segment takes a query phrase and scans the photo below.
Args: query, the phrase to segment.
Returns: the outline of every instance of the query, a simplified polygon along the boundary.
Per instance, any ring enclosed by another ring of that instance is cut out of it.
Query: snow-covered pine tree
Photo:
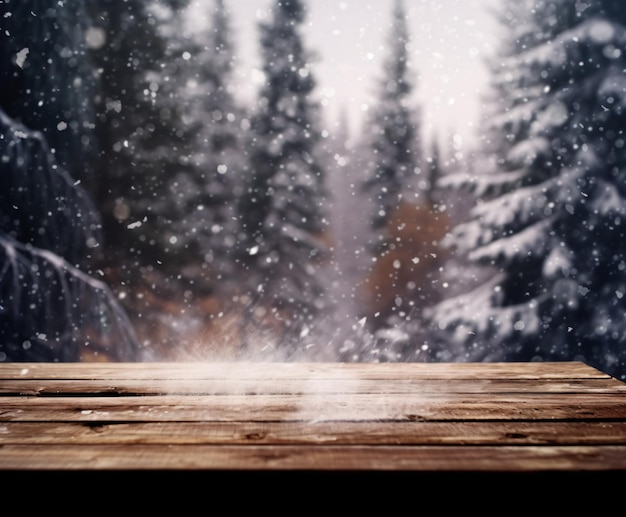
[[[93,69],[85,51],[90,22],[82,2],[68,1],[53,5],[27,0],[23,2],[7,1],[0,5],[3,28],[0,49],[0,249],[0,359],[4,361],[76,361],[94,355],[115,360],[132,360],[139,357],[139,346],[129,321],[105,284],[89,276],[78,267],[91,265],[92,255],[101,243],[99,216],[84,188],[91,181],[77,181],[62,164],[70,165],[78,178],[90,180],[88,156],[92,144],[94,79]],[[49,147],[48,138],[53,142],[54,150]]]
[[[409,37],[406,14],[403,0],[395,0],[391,25],[388,40],[388,51],[380,77],[377,103],[372,110],[371,120],[367,120],[367,139],[371,148],[371,162],[368,166],[367,176],[364,180],[363,187],[371,199],[373,240],[371,244],[372,250],[377,254],[384,252],[387,246],[386,226],[394,211],[412,183],[416,173],[420,171],[420,160],[418,114],[416,109],[411,105],[414,86],[411,78],[409,58]]]
[[[38,0],[6,0],[0,3],[0,104],[8,116],[35,131],[41,131],[55,155],[56,161],[86,188],[90,188],[93,181],[93,171],[90,165],[94,157],[94,134],[95,111],[93,107],[93,99],[97,90],[97,77],[86,55],[90,24],[84,1],[78,0],[68,0],[59,5]]]
[[[157,5],[154,1],[128,0],[121,4],[114,0],[102,0],[89,3],[92,17],[90,53],[99,71],[102,90],[97,98],[97,118],[96,131],[100,152],[97,162],[97,191],[93,199],[102,216],[104,242],[101,251],[102,270],[128,285],[140,283],[158,269],[167,269],[175,242],[168,230],[172,220],[169,204],[165,201],[168,196],[168,180],[182,168],[184,133],[175,96],[178,88],[174,50],[166,31],[182,14],[186,0],[166,0]],[[159,283],[164,288],[175,282],[175,276],[163,275]]]
[[[41,133],[32,131],[7,116],[0,107],[0,361],[76,361],[93,358],[128,361],[140,358],[140,349],[131,324],[106,285],[74,266],[99,243],[99,225],[97,213],[85,192],[56,161]]]
[[[178,92],[177,101],[183,103],[183,117],[187,143],[186,165],[170,183],[170,199],[175,207],[176,216],[171,228],[172,235],[177,238],[177,248],[181,250],[181,273],[193,280],[195,289],[218,293],[224,298],[233,289],[234,275],[234,250],[237,238],[236,201],[241,189],[241,174],[246,165],[242,135],[249,123],[235,96],[232,81],[235,59],[230,17],[224,0],[214,0],[211,10],[212,22],[208,30],[192,35],[181,43],[180,72],[187,77],[184,92]]]
[[[487,173],[465,178],[464,183],[483,199],[474,207],[471,219],[453,230],[452,243],[473,261],[495,267],[497,273],[476,290],[435,307],[431,316],[440,328],[446,328],[460,347],[459,356],[472,360],[568,360],[581,359],[613,375],[626,379],[626,259],[623,246],[626,221],[626,52],[626,13],[620,0],[599,0],[592,2],[572,2],[568,0],[505,1],[500,18],[503,23],[505,43],[492,65],[495,101],[488,121],[492,127],[485,144],[486,152],[495,152],[495,167]]]
[[[270,19],[260,24],[262,64],[265,81],[259,93],[258,102],[252,121],[250,143],[250,167],[239,205],[239,217],[241,224],[242,248],[239,254],[242,266],[247,272],[248,298],[259,301],[272,318],[280,320],[285,335],[279,342],[289,351],[296,351],[298,336],[311,326],[322,307],[321,279],[316,275],[316,266],[327,251],[323,239],[327,224],[323,210],[325,194],[324,173],[319,161],[316,147],[320,139],[317,103],[312,96],[316,83],[312,72],[311,57],[305,49],[301,29],[306,17],[305,3],[301,0],[277,0],[274,4]],[[252,304],[247,311],[246,319],[253,316]]]
[[[420,317],[420,308],[430,300],[434,281],[429,272],[437,268],[438,257],[433,260],[438,244],[435,240],[445,226],[446,217],[428,204],[429,172],[422,160],[422,151],[419,108],[414,105],[414,80],[409,60],[410,41],[404,0],[395,0],[387,42],[387,52],[378,84],[378,98],[367,123],[364,139],[369,148],[362,187],[369,198],[371,210],[371,233],[369,244],[371,260],[365,283],[363,313],[372,331],[396,330],[398,326]],[[389,354],[397,360],[397,353]]]

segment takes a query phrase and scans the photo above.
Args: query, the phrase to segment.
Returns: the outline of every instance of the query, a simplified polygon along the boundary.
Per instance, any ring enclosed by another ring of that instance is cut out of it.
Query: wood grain
[[[358,364],[274,363],[94,363],[16,363],[0,364],[0,472],[96,471],[213,471],[506,472],[626,472],[626,384],[582,363],[558,363]]]

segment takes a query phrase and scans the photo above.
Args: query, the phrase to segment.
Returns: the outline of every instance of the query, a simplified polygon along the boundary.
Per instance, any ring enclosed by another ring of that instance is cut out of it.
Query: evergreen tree
[[[180,94],[177,101],[184,102],[183,120],[185,124],[187,164],[170,183],[171,199],[175,206],[175,220],[171,228],[178,241],[178,247],[183,249],[182,272],[194,280],[195,287],[213,292],[217,290],[224,295],[231,290],[234,279],[234,251],[238,230],[236,218],[236,200],[241,189],[240,176],[246,164],[241,135],[248,123],[234,96],[232,81],[235,59],[228,11],[223,0],[213,0],[211,28],[207,31],[192,37],[181,52],[181,70],[187,77],[185,92]]]
[[[92,67],[84,51],[85,33],[90,24],[82,3],[69,1],[46,7],[40,2],[6,2],[1,5],[4,28],[0,48],[0,83],[4,86],[0,95],[0,263],[0,361],[76,361],[97,356],[117,360],[132,360],[139,357],[139,346],[130,323],[106,285],[90,276],[77,267],[90,264],[90,258],[101,242],[99,217],[87,193],[63,165],[63,161],[79,173],[87,169],[86,157],[89,146],[93,110],[90,91],[95,86]],[[54,151],[49,147],[47,138],[56,143]]]
[[[439,188],[442,172],[439,156],[439,146],[436,138],[432,142],[431,153],[425,157],[424,177],[417,182],[417,187],[423,195],[419,203],[413,205],[403,200],[399,202],[387,224],[389,246],[371,267],[366,286],[369,292],[367,314],[374,315],[369,325],[376,339],[374,347],[365,347],[362,352],[365,358],[375,358],[380,361],[420,361],[429,360],[437,350],[434,346],[436,329],[430,327],[424,315],[427,308],[441,301],[448,286],[443,275],[451,257],[449,251],[442,246],[442,241],[451,228],[451,217],[446,205],[445,195]]]
[[[405,194],[415,174],[420,172],[420,151],[418,147],[419,133],[416,110],[410,107],[413,85],[411,81],[408,54],[409,37],[403,0],[395,0],[393,16],[388,42],[388,55],[384,63],[379,86],[379,95],[378,104],[374,107],[372,120],[368,122],[369,138],[372,152],[372,161],[363,187],[370,196],[373,210],[372,225],[375,235],[373,250],[379,252],[387,246],[386,226],[398,204]]]
[[[496,152],[494,171],[466,179],[466,184],[483,200],[473,210],[471,219],[454,230],[453,243],[473,261],[495,267],[497,273],[475,291],[437,306],[431,316],[463,347],[465,357],[478,360],[566,360],[581,359],[609,373],[625,378],[626,338],[626,270],[623,244],[626,202],[626,147],[624,143],[626,123],[626,80],[622,72],[626,67],[626,14],[619,0],[584,2],[553,0],[519,2],[511,0],[505,2],[500,19],[504,23],[506,43],[493,68],[494,94],[498,96],[485,149]]]
[[[0,238],[0,361],[78,361],[92,358],[128,361],[140,358],[140,349],[133,329],[126,315],[105,284],[89,276],[74,265],[99,242],[98,217],[88,196],[56,162],[43,136],[10,119],[0,107]]]
[[[97,187],[94,200],[102,215],[104,242],[101,252],[102,269],[108,274],[115,273],[120,282],[137,284],[159,269],[167,270],[176,240],[169,231],[172,219],[168,198],[168,181],[182,166],[183,131],[176,94],[178,88],[175,49],[164,29],[177,22],[171,18],[180,17],[185,0],[161,2],[157,10],[153,2],[130,0],[121,3],[111,0],[101,0],[90,4],[93,21],[90,49],[92,58],[99,69],[102,92],[98,97],[96,131],[100,152],[97,162]],[[166,275],[161,278],[162,287],[176,279]]]
[[[257,109],[252,121],[250,148],[250,169],[239,206],[242,240],[241,265],[248,270],[249,296],[267,306],[273,315],[282,319],[285,333],[285,343],[296,346],[291,339],[312,323],[321,306],[322,289],[316,273],[316,266],[326,251],[322,239],[327,224],[322,208],[324,204],[324,172],[318,160],[316,147],[321,137],[317,125],[318,107],[312,98],[315,82],[311,69],[310,56],[305,49],[300,30],[307,14],[302,0],[280,0],[274,4],[271,19],[261,24],[261,45],[263,65],[266,80],[259,93]]]

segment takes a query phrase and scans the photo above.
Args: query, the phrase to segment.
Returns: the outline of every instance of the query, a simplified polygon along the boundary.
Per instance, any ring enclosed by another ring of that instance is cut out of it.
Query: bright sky
[[[405,0],[412,46],[410,56],[415,86],[415,106],[421,109],[423,131],[430,136],[435,130],[440,137],[447,138],[456,132],[468,141],[475,132],[480,111],[480,96],[486,85],[487,78],[484,59],[494,53],[495,37],[495,21],[488,9],[499,0]],[[346,109],[352,130],[357,130],[363,115],[375,100],[376,82],[381,71],[393,8],[393,0],[307,0],[308,14],[304,35],[306,47],[318,57],[312,69],[318,84],[317,94],[327,108],[327,120],[331,123],[336,121],[341,110]],[[224,0],[230,11],[234,40],[239,61],[237,74],[241,98],[252,101],[258,89],[259,74],[254,71],[259,65],[258,22],[268,16],[274,0]],[[200,25],[210,22],[209,13],[213,0],[195,0],[194,20]]]

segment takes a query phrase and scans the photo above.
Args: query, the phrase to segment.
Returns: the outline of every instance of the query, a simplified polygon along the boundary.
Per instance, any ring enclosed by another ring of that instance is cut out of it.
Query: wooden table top
[[[0,472],[122,471],[389,472],[626,472],[626,384],[582,363],[466,363],[444,364],[402,363],[360,364],[326,363],[64,363],[0,363]]]

